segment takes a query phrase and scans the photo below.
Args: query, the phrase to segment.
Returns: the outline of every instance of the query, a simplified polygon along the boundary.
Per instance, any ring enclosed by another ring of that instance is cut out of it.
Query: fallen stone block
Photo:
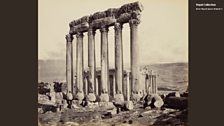
[[[65,121],[64,126],[79,126],[79,124],[75,122],[66,122]]]
[[[152,103],[154,107],[159,108],[161,108],[164,104],[163,100],[159,95],[155,94],[156,95],[153,95]]]
[[[112,109],[116,108],[112,102],[99,102],[99,107],[103,110],[112,110]]]
[[[134,109],[134,105],[132,101],[126,101],[125,104],[125,109],[128,110],[133,110]]]
[[[181,97],[180,93],[178,92],[173,92],[169,93],[166,97],[167,98],[171,96],[177,97]]]

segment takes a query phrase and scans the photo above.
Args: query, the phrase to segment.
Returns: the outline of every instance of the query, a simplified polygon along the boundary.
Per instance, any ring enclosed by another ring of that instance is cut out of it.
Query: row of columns
[[[148,94],[157,94],[158,92],[156,78],[157,76],[156,75],[148,74],[147,73],[145,82],[146,92]]]
[[[66,37],[67,41],[66,50],[66,79],[68,86],[68,92],[78,93],[77,92],[83,93],[83,83],[84,85],[83,78],[83,33],[77,33],[76,36],[77,41],[76,70],[77,74],[76,77],[77,91],[73,91],[73,68],[72,43],[73,37],[70,33]],[[138,32],[138,27],[139,21],[135,19],[131,19],[129,22],[130,28],[131,55],[131,77],[132,95],[137,95],[141,94],[141,86],[139,80],[139,55]],[[118,23],[114,23],[115,37],[115,76],[114,87],[116,87],[115,94],[122,94],[123,84],[123,55],[122,32],[122,24]],[[108,27],[103,25],[100,29],[101,37],[101,90],[100,92],[104,94],[108,94],[109,73],[108,40]],[[88,65],[89,69],[88,80],[88,84],[89,92],[98,95],[98,91],[95,91],[98,86],[96,82],[96,70],[95,47],[95,29],[89,28],[88,33]],[[127,93],[130,95],[129,89]],[[127,88],[130,88],[128,84]]]

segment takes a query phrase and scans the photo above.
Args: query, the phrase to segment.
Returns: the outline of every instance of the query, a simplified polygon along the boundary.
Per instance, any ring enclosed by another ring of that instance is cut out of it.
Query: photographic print
[[[188,120],[188,49],[188,0],[39,0],[38,3],[38,99],[38,125],[41,126],[151,126],[188,126]]]

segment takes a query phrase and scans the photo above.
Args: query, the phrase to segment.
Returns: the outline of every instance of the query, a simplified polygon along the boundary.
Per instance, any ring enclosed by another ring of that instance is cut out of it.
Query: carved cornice
[[[122,24],[124,23],[128,23],[130,20],[135,19],[139,20],[140,22],[140,12],[142,12],[143,8],[142,4],[139,2],[136,2],[132,3],[126,4],[118,8],[110,8],[106,10],[101,12],[97,12],[91,15],[82,17],[82,18],[73,21],[69,23],[70,29],[70,34],[76,34],[79,32],[87,32],[90,27],[90,26],[95,29],[101,29],[102,26],[108,26],[106,27],[112,26],[117,22]]]
[[[69,34],[67,34],[65,38],[66,38],[67,42],[72,42],[73,40],[73,35]]]
[[[104,27],[109,26],[110,26],[114,24],[116,21],[116,19],[112,17],[107,17],[99,19],[93,21],[91,24],[92,27],[96,29],[101,29],[99,28],[106,26]]]

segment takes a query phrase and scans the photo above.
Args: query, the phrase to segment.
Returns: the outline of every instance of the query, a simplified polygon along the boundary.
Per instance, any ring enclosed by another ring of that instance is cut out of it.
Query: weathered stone
[[[76,20],[73,20],[71,23],[70,21],[70,25],[69,23],[70,27],[82,24],[88,22],[90,17],[88,16],[84,16]]]
[[[107,17],[99,19],[93,21],[91,24],[91,25],[94,29],[98,29],[102,27],[100,26],[106,26],[113,25],[116,21],[117,20],[113,17]]]
[[[73,100],[73,94],[70,92],[65,95],[67,96],[66,99],[69,100]]]
[[[110,109],[114,109],[115,107],[112,102],[99,102],[99,107],[103,109],[109,110]]]
[[[38,103],[43,103],[45,101],[49,101],[49,97],[45,95],[39,94],[38,95]]]
[[[149,114],[153,112],[150,110],[148,111],[143,112],[140,114],[143,118],[144,117],[151,115]]]
[[[38,113],[43,113],[44,112],[42,108],[38,108]]]
[[[164,103],[162,99],[159,95],[155,94],[154,96],[153,94],[153,98],[152,101],[153,107],[160,108],[162,107]]]
[[[148,106],[144,108],[147,110],[150,110],[151,108],[152,107]]]
[[[73,45],[72,43],[73,39],[73,35],[69,34],[67,34],[66,37],[67,42],[66,45],[66,76],[67,90],[70,92],[74,91],[72,90],[73,84],[73,75],[72,77],[73,73],[73,69],[72,71],[73,65],[73,55],[72,51]]]
[[[68,107],[67,101],[64,99],[62,101],[62,106],[61,104],[62,109],[64,109]]]
[[[87,101],[87,107],[90,108],[94,108],[99,107],[99,105],[97,101],[96,103]]]
[[[130,110],[134,109],[134,106],[132,101],[126,101],[125,104],[125,108],[126,110]]]
[[[84,97],[83,87],[84,81],[83,83],[84,77],[84,72],[83,68],[84,70],[83,66],[84,68],[83,59],[83,36],[84,36],[82,32],[78,32],[76,35],[77,40],[76,45],[77,43],[76,48],[76,55],[77,53],[76,58],[76,81],[77,91],[76,91],[78,100],[82,100]]]
[[[181,97],[180,93],[178,92],[172,92],[168,94],[167,97],[173,96],[176,97]]]
[[[64,122],[65,126],[79,126],[79,124],[75,122],[65,122],[65,124]]]
[[[117,109],[115,108],[114,107],[113,109],[106,111],[112,115],[118,114],[117,113]]]
[[[114,100],[115,104],[122,105],[124,104],[124,98],[123,94],[116,94],[114,98]]]
[[[70,32],[68,33],[73,34],[77,34],[79,32],[84,32],[88,31],[89,25],[87,22],[74,26],[70,27]]]
[[[96,97],[94,93],[89,93],[87,96],[86,100],[92,102],[96,101]]]
[[[72,109],[76,109],[80,108],[80,106],[79,108],[77,104],[72,104],[71,107]]]
[[[84,93],[78,92],[76,96],[76,99],[80,101],[82,101],[83,100],[85,96],[84,97]]]
[[[142,95],[138,93],[139,94],[135,93],[132,93],[132,95],[131,99],[136,102],[136,101],[140,101],[140,100],[143,96]]]
[[[106,93],[102,93],[100,96],[100,102],[109,102],[109,95]]]

